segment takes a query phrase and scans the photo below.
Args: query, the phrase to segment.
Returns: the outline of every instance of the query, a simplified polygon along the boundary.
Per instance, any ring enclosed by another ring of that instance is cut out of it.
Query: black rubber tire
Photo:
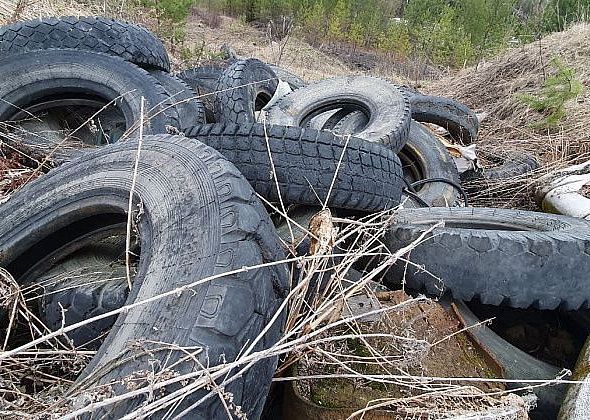
[[[144,116],[144,134],[166,133],[171,128],[179,128],[178,115],[163,87],[146,71],[133,64],[116,57],[92,52],[72,50],[46,50],[25,53],[0,59],[0,74],[4,75],[0,83],[0,121],[9,121],[29,115],[21,110],[32,110],[31,105],[37,104],[46,99],[50,101],[59,94],[66,94],[77,101],[82,98],[99,99],[106,104],[116,99],[115,105],[110,105],[120,110],[124,117],[127,129],[131,129],[130,135],[137,133],[141,116],[141,98],[145,97]],[[56,145],[52,142],[46,142],[41,138],[34,138],[39,141],[38,146],[52,150]]]
[[[539,162],[536,157],[525,153],[518,153],[504,159],[501,165],[489,168],[485,168],[480,170],[469,170],[461,174],[461,179],[464,181],[472,181],[484,179],[490,181],[497,181],[513,179],[518,176],[524,175],[538,168],[539,166]]]
[[[458,170],[452,157],[441,141],[436,138],[432,132],[421,124],[413,121],[411,125],[408,142],[398,154],[400,158],[406,179],[410,178],[409,183],[425,179],[442,178],[460,185]],[[448,207],[458,205],[459,192],[456,188],[449,184],[441,182],[432,182],[417,188],[417,194],[428,206],[441,207]],[[410,198],[405,202],[404,207],[417,207],[421,205]]]
[[[286,82],[287,82],[292,90],[295,90],[302,87],[306,85],[306,82],[298,76],[276,65],[268,64],[269,68],[274,72],[277,78]]]
[[[5,57],[16,55],[24,52],[51,49],[74,49],[102,53],[118,57],[144,68],[170,71],[170,63],[168,55],[161,41],[154,35],[144,28],[134,24],[101,17],[50,17],[13,23],[0,28],[0,56]]]
[[[391,148],[395,152],[399,152],[407,140],[411,117],[410,104],[409,99],[395,86],[385,81],[375,78],[364,76],[351,76],[323,80],[303,87],[285,96],[269,109],[267,120],[270,124],[301,127],[305,127],[312,118],[331,109],[353,107],[364,112],[369,118],[369,124],[360,132],[356,136],[363,139],[384,144]]]
[[[452,157],[444,146],[434,135],[430,130],[419,123],[412,121],[407,143],[398,154],[402,164],[403,175],[409,183],[425,179],[438,178],[447,179],[459,185],[459,173]],[[418,187],[417,195],[429,206],[444,207],[456,205],[459,194],[456,188],[449,184],[440,182],[434,182]],[[363,112],[355,111],[343,117],[340,121],[336,123],[332,131],[338,134],[350,134],[354,135],[369,122]],[[404,202],[404,207],[423,207],[410,197]]]
[[[438,294],[449,290],[456,299],[469,300],[478,295],[482,303],[496,305],[505,304],[519,308],[534,306],[540,309],[554,309],[561,305],[566,309],[572,310],[587,306],[590,299],[590,284],[587,280],[590,269],[590,222],[581,219],[533,212],[502,209],[474,208],[423,208],[400,210],[394,217],[392,225],[384,240],[392,252],[405,247],[438,222],[444,222],[445,226],[436,228],[428,234],[425,240],[409,253],[411,262],[425,267],[432,275],[414,266],[408,266],[400,260],[388,273],[387,280],[398,284],[404,277],[408,287],[418,289],[425,287],[429,293]],[[442,280],[436,280],[433,275]]]
[[[217,83],[214,103],[215,117],[216,121],[222,123],[235,123],[240,124],[256,122],[255,111],[260,111],[272,97],[276,90],[278,82],[274,73],[269,66],[257,59],[248,59],[235,62],[223,72]]]
[[[215,91],[219,79],[225,70],[223,66],[215,67],[217,66],[200,66],[181,71],[175,74],[179,78],[191,87],[196,92],[200,95],[207,94]]]
[[[141,342],[145,339],[191,348],[202,347],[204,351],[196,356],[202,365],[211,366],[226,360],[234,360],[267,325],[286,295],[289,286],[285,264],[270,264],[238,274],[220,275],[242,268],[280,261],[284,254],[266,210],[240,172],[217,152],[197,141],[190,141],[182,136],[161,135],[144,137],[138,174],[136,181],[133,207],[139,211],[137,228],[141,241],[141,255],[136,276],[127,303],[148,298],[183,287],[178,292],[122,312],[99,350],[61,404],[66,405],[77,392],[99,384],[110,384],[109,393],[116,395],[129,391],[120,381],[157,366],[168,366],[183,357],[184,353],[171,350],[150,352],[140,348],[149,345],[145,340],[139,348],[127,344]],[[0,207],[0,266],[5,267],[19,281],[23,272],[52,250],[102,226],[125,222],[138,143],[133,140],[114,144],[90,152],[25,186]],[[260,415],[277,362],[277,358],[268,358],[258,362],[224,388],[249,419]],[[148,395],[141,395],[93,412],[92,417],[101,418],[105,416],[119,418],[147,401]],[[221,402],[215,395],[190,411],[189,417],[201,419],[227,418]],[[281,337],[285,316],[283,312],[254,347],[255,352],[269,347]],[[184,397],[172,414],[178,413],[203,397],[209,391],[199,390]],[[181,375],[199,369],[198,363],[186,360],[174,366],[174,371]],[[222,276],[207,283],[186,288],[188,284],[214,275]],[[149,386],[147,382],[133,382],[138,386]],[[165,388],[165,394],[176,388]]]
[[[149,72],[162,86],[171,99],[170,101],[174,106],[179,117],[180,129],[182,131],[192,126],[206,123],[205,108],[203,104],[197,97],[194,91],[183,81],[177,77],[165,72],[158,70],[154,70]]]
[[[479,128],[479,122],[477,117],[474,112],[460,102],[447,98],[442,97],[418,94],[410,95],[412,114],[412,118],[416,121],[435,124],[445,128],[455,140],[465,145],[470,144],[476,141]]]
[[[329,207],[351,209],[363,211],[378,211],[399,205],[403,184],[400,160],[388,147],[351,137],[345,150],[346,141],[329,132],[295,127],[267,126],[260,124],[215,124],[195,127],[187,131],[186,135],[197,139],[221,152],[225,157],[236,165],[257,192],[268,200],[278,201],[277,182],[284,202],[290,204],[323,205],[317,200],[325,200],[332,184],[341,156],[342,160],[328,202]],[[275,181],[267,147],[267,138],[276,172]]]
[[[40,318],[48,328],[56,332],[63,325],[68,326],[94,316],[100,315],[123,306],[128,296],[125,261],[120,259],[125,249],[125,229],[122,229],[122,246],[117,247],[112,244],[92,244],[61,259],[51,268],[34,280],[43,287],[44,292],[39,301]],[[92,350],[98,350],[103,339],[117,318],[113,316],[84,326],[72,331],[67,334],[76,347],[81,347]],[[89,238],[94,241],[95,237]]]
[[[532,356],[509,343],[484,324],[480,324],[481,320],[474,314],[463,301],[454,301],[456,310],[462,319],[463,327],[470,327],[467,332],[486,350],[503,369],[505,379],[514,380],[547,380],[557,377],[562,369],[542,361]],[[533,412],[535,419],[555,419],[566,392],[567,384],[558,384],[550,386],[535,387],[530,390],[537,396],[537,404]],[[509,382],[505,384],[509,390],[528,387],[530,383]]]
[[[197,94],[199,98],[204,104],[206,113],[206,123],[215,123],[214,108],[215,92],[219,78],[223,75],[224,67],[203,66],[184,70],[175,75],[189,85]]]

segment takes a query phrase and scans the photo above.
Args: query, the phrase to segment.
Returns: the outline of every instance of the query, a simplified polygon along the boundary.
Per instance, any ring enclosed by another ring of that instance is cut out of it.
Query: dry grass
[[[188,38],[187,45],[194,49],[199,49],[202,45],[206,52],[202,57],[205,61],[211,57],[211,53],[217,52],[225,45],[231,46],[239,56],[258,58],[266,62],[279,65],[307,80],[316,80],[327,77],[350,74],[350,69],[343,63],[337,59],[322,53],[307,43],[291,36],[284,47],[281,42],[273,40],[263,32],[233,18],[221,16],[218,25],[214,28],[209,27],[200,17],[195,15],[189,21],[187,27]]]
[[[90,3],[84,4],[74,0],[0,0],[0,25],[4,25],[10,23],[20,20],[32,19],[49,16],[78,16],[99,14],[105,9],[97,4]]]
[[[129,385],[125,394],[114,395],[111,386],[95,387],[83,384],[64,394],[71,384],[68,378],[49,378],[45,387],[38,392],[24,392],[15,385],[20,379],[1,383],[3,388],[10,387],[10,393],[0,392],[1,415],[14,417],[56,415],[72,418],[146,393],[153,396],[144,406],[129,414],[126,418],[166,413],[188,395],[205,390],[208,398],[219,397],[224,401],[226,412],[241,418],[243,413],[225,390],[226,385],[240,378],[240,374],[261,359],[280,356],[282,363],[278,371],[284,372],[301,358],[328,357],[339,368],[343,377],[383,384],[393,383],[416,392],[412,397],[372,402],[370,408],[402,408],[412,415],[435,408],[446,414],[451,410],[473,416],[482,410],[499,409],[498,418],[518,418],[525,408],[522,400],[512,395],[499,399],[505,392],[486,393],[463,383],[465,378],[429,377],[409,373],[404,369],[420,351],[435,344],[408,335],[406,330],[390,332],[378,336],[415,352],[400,352],[399,358],[391,359],[370,342],[377,333],[363,331],[359,326],[362,317],[346,311],[351,298],[361,293],[373,295],[369,282],[381,279],[384,271],[420,242],[422,238],[408,248],[392,252],[380,241],[389,224],[393,212],[375,214],[361,220],[336,219],[324,211],[318,229],[307,228],[287,217],[290,234],[295,230],[305,230],[318,243],[311,255],[290,255],[284,262],[291,264],[296,281],[280,311],[289,310],[286,333],[272,348],[253,351],[264,331],[244,348],[237,359],[218,366],[206,367],[182,374],[175,370],[175,365],[163,366],[154,371],[147,366],[130,377],[120,378],[120,382]],[[492,153],[512,149],[534,151],[542,157],[544,166],[538,173],[544,173],[551,167],[583,159],[588,152],[588,107],[571,106],[566,122],[554,133],[539,133],[526,126],[536,115],[514,100],[513,93],[538,87],[542,80],[542,72],[552,55],[563,54],[564,62],[575,67],[587,87],[589,79],[587,63],[571,52],[576,48],[587,55],[588,27],[575,27],[568,36],[557,34],[542,42],[543,62],[535,60],[535,45],[524,47],[479,68],[466,71],[444,83],[431,86],[431,91],[451,96],[490,113],[490,119],[483,125],[481,148]],[[21,322],[30,326],[32,339],[16,348],[0,352],[0,376],[3,380],[19,372],[30,375],[38,365],[78,373],[93,353],[72,348],[65,333],[100,319],[92,318],[54,332],[48,332],[28,307],[22,288],[16,285],[9,273],[0,272],[0,285],[7,298],[0,303]],[[220,32],[192,24],[188,31],[192,39],[203,39],[212,49],[229,39],[243,41],[232,45],[240,54],[257,57],[273,62],[279,51],[277,44],[267,40],[261,33],[231,20],[222,19]],[[343,64],[319,53],[303,42],[295,41],[285,47],[281,65],[308,79],[350,73]],[[351,338],[359,340],[369,349],[370,356],[363,363],[380,365],[389,374],[369,375],[350,366],[347,355],[338,351],[338,344]],[[145,339],[130,345],[128,358],[147,349],[167,349],[184,354],[183,360],[196,360],[202,348],[180,348],[171,343],[158,343]],[[362,258],[377,258],[382,262],[354,283],[344,281],[350,268]],[[221,276],[199,280],[175,290],[134,303],[100,316],[101,319],[191,288]],[[424,296],[399,304],[376,309],[372,315],[393,314],[404,307],[424,301]],[[520,206],[520,197],[525,196],[530,179],[526,178],[510,186]],[[19,16],[33,16],[26,13],[59,14],[76,14],[48,7],[41,12],[24,8],[18,9]],[[508,203],[508,187],[504,185],[497,191],[499,203]],[[2,170],[9,174],[26,168],[17,162]],[[286,208],[281,204],[275,211],[285,216]],[[175,385],[174,392],[162,393],[168,385]],[[233,273],[250,271],[258,267],[245,267]],[[474,381],[488,382],[487,378],[470,378]],[[538,385],[547,385],[542,381],[533,381]],[[488,187],[484,195],[489,194],[493,187]]]
[[[454,76],[432,83],[427,88],[428,92],[457,99],[474,109],[487,112],[489,116],[483,123],[480,129],[478,148],[482,154],[501,158],[518,151],[527,152],[540,158],[541,167],[532,174],[506,182],[475,185],[481,191],[473,197],[474,204],[514,207],[535,207],[531,200],[531,186],[535,179],[551,170],[585,161],[590,158],[590,50],[590,25],[579,24],[563,32],[552,34],[538,41],[509,51],[476,67],[467,69]],[[585,88],[580,96],[566,104],[567,116],[554,130],[543,130],[532,127],[544,116],[530,109],[517,98],[518,94],[539,92],[545,80],[551,73],[550,60],[558,56],[565,64],[573,69]]]
[[[373,294],[368,284],[379,277],[411,247],[391,253],[380,239],[392,215],[392,211],[372,215],[363,220],[328,219],[336,235],[313,255],[290,257],[287,261],[299,267],[296,284],[275,316],[288,308],[289,314],[286,331],[280,341],[268,349],[253,351],[265,330],[244,348],[237,359],[222,365],[197,369],[183,374],[175,370],[175,365],[161,366],[154,371],[147,367],[117,381],[126,385],[128,391],[118,395],[112,392],[113,384],[97,387],[83,383],[71,389],[67,397],[63,393],[70,383],[57,377],[50,378],[50,383],[39,392],[21,392],[15,399],[16,390],[10,396],[7,415],[43,416],[52,413],[71,418],[147,393],[154,396],[126,417],[131,418],[165,412],[192,393],[206,391],[206,398],[219,397],[225,401],[227,411],[241,416],[241,412],[224,388],[260,359],[279,356],[283,359],[282,371],[302,357],[329,356],[332,363],[341,367],[352,380],[370,381],[376,384],[394,384],[412,391],[413,397],[396,398],[390,401],[376,401],[371,404],[381,408],[402,407],[405,413],[417,413],[435,403],[443,416],[444,407],[463,413],[483,412],[493,408],[512,408],[509,418],[517,418],[515,413],[523,413],[524,402],[517,398],[509,405],[496,397],[506,392],[485,393],[469,385],[461,384],[461,378],[425,378],[420,375],[407,373],[405,367],[429,347],[437,344],[414,338],[404,329],[382,333],[365,331],[360,328],[361,319],[368,315],[347,311],[349,299],[360,293]],[[45,333],[42,324],[34,339],[14,349],[0,353],[0,369],[10,373],[15,366],[22,366],[25,372],[41,360],[53,360],[54,365],[78,372],[91,353],[77,351],[60,345],[68,331],[93,322],[95,317],[53,333]],[[361,340],[370,350],[370,355],[363,360],[363,364],[380,365],[388,375],[368,375],[348,363],[347,355],[338,351],[338,344],[349,339]],[[186,359],[196,359],[202,348],[180,348],[170,343],[154,343],[147,338],[136,343],[130,343],[128,358],[147,349],[167,349],[184,352]],[[356,282],[344,281],[351,266],[365,256],[377,256],[384,261]],[[413,348],[413,352],[404,351],[392,359],[370,341],[376,337],[396,343],[407,350]],[[424,301],[423,296],[397,304],[375,309],[367,314],[382,316]],[[26,303],[19,288],[6,273],[6,284],[11,285],[13,299],[5,304]],[[167,293],[137,302],[103,316],[120,313],[132,307],[163,298]],[[197,280],[181,290],[205,283],[219,276]],[[164,387],[176,384],[174,392],[162,393]],[[333,252],[340,256],[339,262],[334,263]],[[26,307],[19,306],[24,315],[28,314]],[[244,272],[258,267],[244,267]],[[485,383],[486,379],[471,378]],[[168,293],[180,293],[179,288]],[[324,282],[318,279],[323,272]]]

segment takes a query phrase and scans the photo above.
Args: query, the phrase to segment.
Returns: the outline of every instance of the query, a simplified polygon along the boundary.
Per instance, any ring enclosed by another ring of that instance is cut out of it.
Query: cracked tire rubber
[[[45,50],[25,53],[0,59],[0,73],[4,75],[0,83],[0,96],[3,100],[0,104],[0,122],[21,119],[28,115],[26,111],[32,112],[43,103],[47,103],[49,107],[58,106],[64,101],[71,100],[78,101],[86,99],[99,102],[99,106],[116,100],[115,104],[108,107],[121,111],[127,129],[132,129],[131,134],[137,133],[141,114],[141,98],[145,97],[144,119],[150,121],[144,125],[144,134],[153,134],[166,133],[170,127],[178,127],[178,115],[175,108],[171,106],[170,98],[163,87],[146,71],[133,64],[116,57],[92,52],[72,50]],[[51,150],[55,147],[55,143],[43,137],[33,137],[37,145],[47,147]],[[66,97],[55,100],[56,95],[62,95]]]
[[[267,121],[272,124],[288,126],[305,127],[311,119],[327,111],[339,108],[352,108],[363,112],[370,121],[360,132],[356,133],[356,137],[374,142],[385,144],[395,152],[400,151],[407,139],[411,119],[410,102],[403,92],[395,86],[385,81],[375,78],[364,76],[352,76],[323,80],[306,86],[287,94],[268,110]]]
[[[524,153],[515,154],[503,160],[501,165],[489,168],[485,168],[477,171],[469,170],[460,175],[463,181],[473,181],[483,179],[490,181],[499,181],[514,178],[535,170],[539,167],[539,162],[534,156]]]
[[[398,154],[401,161],[404,176],[409,183],[424,179],[435,178],[444,178],[459,184],[459,173],[452,157],[443,145],[428,128],[412,120],[407,143]],[[458,191],[451,185],[441,182],[427,183],[418,189],[417,195],[430,206],[445,207],[456,205],[458,197]],[[343,117],[340,121],[336,123],[332,131],[338,134],[350,134],[354,135],[366,125],[368,121],[363,112],[355,111]],[[405,207],[422,207],[410,197],[404,204]]]
[[[129,391],[121,381],[131,377],[137,386],[149,386],[149,379],[137,379],[137,372],[148,371],[155,365],[164,367],[178,362],[173,370],[180,375],[199,370],[199,364],[211,366],[224,360],[233,360],[251,343],[255,352],[269,347],[281,337],[285,314],[280,315],[256,344],[252,342],[276,313],[288,291],[288,279],[285,264],[271,264],[235,274],[222,275],[239,269],[283,260],[284,254],[266,210],[240,172],[217,152],[197,141],[191,141],[182,136],[161,135],[144,137],[134,197],[137,224],[142,250],[137,272],[127,303],[143,300],[175,290],[179,291],[122,312],[97,353],[64,398],[72,397],[77,390],[101,384],[111,384],[113,396]],[[25,186],[0,207],[0,263],[21,282],[21,273],[53,249],[102,226],[125,222],[138,144],[136,140],[106,146],[88,153]],[[276,357],[260,360],[224,388],[248,418],[259,418],[277,363]],[[91,418],[113,417],[118,418],[148,402],[146,393],[93,412]],[[186,416],[198,419],[226,419],[222,403],[214,392],[214,396],[192,409]],[[196,363],[171,349],[160,351],[162,345],[149,343],[170,343],[185,348],[203,347]],[[198,390],[181,398],[172,415],[178,414],[208,394],[208,390]],[[221,276],[201,284],[193,283],[212,276]],[[167,394],[179,388],[162,389]],[[143,342],[141,346],[128,346],[132,343]]]
[[[206,123],[205,108],[202,102],[196,96],[195,92],[182,80],[168,73],[159,70],[150,71],[150,73],[162,86],[170,98],[168,102],[173,104],[178,114],[179,119],[180,129],[182,131],[192,126]]]
[[[224,69],[223,67],[208,66],[202,66],[185,70],[176,74],[176,76],[182,80],[192,88],[197,93],[199,98],[205,106],[206,116],[206,123],[215,123],[216,121],[214,114],[214,93],[219,79],[223,73]]]
[[[476,141],[479,128],[479,122],[477,116],[466,106],[459,102],[452,99],[442,97],[418,94],[410,95],[412,114],[412,118],[416,121],[435,124],[446,129],[455,140],[460,142],[465,145],[470,144]]]
[[[392,252],[408,245],[437,223],[444,222],[445,226],[436,228],[427,235],[423,242],[410,251],[409,260],[416,266],[400,261],[391,268],[386,277],[387,281],[398,284],[404,276],[408,287],[416,289],[426,288],[429,293],[436,294],[449,290],[455,298],[468,301],[478,295],[482,303],[496,305],[505,304],[518,308],[536,307],[540,309],[554,309],[561,306],[568,310],[572,310],[587,306],[590,299],[590,284],[587,280],[590,269],[590,222],[576,218],[532,212],[503,209],[473,208],[424,208],[399,210],[384,240]],[[423,266],[428,272],[417,267]]]
[[[280,126],[265,126],[261,124],[214,124],[194,127],[186,132],[186,136],[195,138],[219,151],[240,170],[258,193],[269,201],[278,201],[277,181],[284,204],[322,205],[319,200],[324,201],[332,185],[334,174],[338,174],[331,190],[328,206],[363,211],[378,211],[399,205],[403,184],[400,160],[388,147],[351,137],[345,149],[346,141],[329,132]],[[273,171],[267,147],[267,137],[276,173],[276,182],[272,175]],[[340,159],[341,163],[337,172]]]
[[[218,123],[235,123],[240,124],[256,122],[255,111],[259,111],[270,101],[276,90],[278,82],[275,74],[269,66],[256,59],[238,60],[224,71],[217,84],[214,102],[215,118]]]
[[[24,52],[51,49],[72,49],[103,53],[121,58],[144,68],[170,71],[170,65],[169,58],[162,42],[150,32],[144,28],[134,24],[101,17],[73,17],[50,17],[14,23],[0,28],[0,55],[4,57],[15,55]]]

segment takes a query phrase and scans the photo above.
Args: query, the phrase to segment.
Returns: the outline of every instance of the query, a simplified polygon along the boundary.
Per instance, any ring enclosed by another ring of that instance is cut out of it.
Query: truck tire
[[[270,100],[276,91],[278,81],[275,74],[269,66],[256,59],[248,59],[235,62],[223,72],[217,83],[214,102],[215,118],[218,123],[256,123],[255,111],[260,111]]]
[[[204,104],[206,113],[206,123],[213,123],[217,122],[214,115],[214,106],[215,92],[219,78],[223,75],[224,67],[206,66],[201,66],[184,70],[175,75],[182,80],[192,88],[197,93],[198,97]]]
[[[575,310],[587,306],[590,299],[590,285],[587,280],[587,274],[590,270],[590,221],[550,214],[504,209],[474,208],[456,208],[437,208],[403,209],[398,212],[385,239],[392,252],[410,244],[428,229],[442,221],[444,225],[427,234],[427,239],[410,251],[409,260],[418,265],[407,266],[403,261],[397,262],[387,274],[388,282],[399,283],[404,277],[408,287],[419,289],[424,287],[430,293],[438,294],[449,290],[455,298],[468,301],[478,295],[482,303],[496,305],[505,304],[518,308],[534,306],[540,309],[554,309],[561,306],[568,310]],[[416,267],[424,267],[428,272]]]
[[[14,121],[30,119],[30,114],[58,112],[64,114],[64,118],[72,118],[80,107],[88,107],[90,115],[110,103],[94,120],[97,126],[102,126],[101,115],[115,113],[107,118],[111,123],[116,120],[115,129],[121,122],[123,131],[128,130],[131,135],[138,131],[141,114],[141,98],[145,98],[144,115],[144,134],[167,133],[170,129],[179,127],[178,114],[164,88],[147,71],[119,58],[93,52],[73,50],[44,50],[24,53],[0,59],[0,71],[4,76],[0,82],[0,97],[4,99],[0,104],[0,121]],[[87,118],[83,117],[78,120],[85,127],[73,140],[95,146],[106,141],[105,137],[92,135],[91,124],[84,124]],[[54,141],[42,136],[29,137],[36,145],[50,152],[57,146]],[[64,152],[81,146],[63,145]]]
[[[452,157],[441,142],[422,124],[412,121],[407,142],[398,154],[401,161],[404,176],[409,183],[415,182],[420,180],[437,178],[446,179],[455,183],[459,184],[459,174]],[[459,192],[450,184],[439,182],[432,182],[416,188],[418,197],[430,206],[446,207],[456,205]],[[364,114],[358,111],[350,113],[337,122],[332,131],[338,134],[350,134],[354,135],[369,123]],[[404,202],[404,207],[419,207],[420,205],[410,198]]]
[[[412,113],[412,118],[416,121],[435,124],[447,129],[451,136],[457,141],[465,145],[470,144],[476,141],[479,128],[479,121],[475,113],[463,104],[452,99],[442,97],[419,94],[415,94],[410,97]]]
[[[131,378],[136,386],[150,386],[150,379],[136,376],[141,372],[151,371],[151,367],[175,364],[174,371],[180,375],[236,358],[268,326],[267,330],[252,350],[259,351],[269,347],[281,337],[285,314],[280,314],[272,325],[268,325],[287,293],[288,279],[282,249],[266,210],[240,172],[217,152],[197,141],[180,136],[158,135],[144,138],[139,169],[133,195],[136,225],[141,241],[141,254],[136,275],[126,303],[136,305],[121,311],[101,347],[61,403],[65,405],[88,387],[108,384],[111,395],[119,395],[128,391],[124,381]],[[89,152],[25,186],[0,207],[0,265],[12,273],[17,281],[41,258],[58,248],[98,229],[125,222],[138,147],[136,139],[114,144]],[[269,357],[259,361],[223,388],[248,418],[259,418],[277,363],[277,357]],[[106,416],[120,418],[148,402],[149,395],[141,394],[93,411],[90,416],[97,419]],[[222,419],[227,416],[219,397],[215,394],[189,411],[190,418]],[[150,342],[169,343],[185,348],[202,347],[197,362],[173,350],[146,352]],[[180,413],[210,393],[205,388],[181,397],[170,414]],[[178,385],[159,389],[165,394],[177,390]],[[212,276],[220,276],[200,285],[195,282]],[[255,267],[246,272],[235,272],[245,267]],[[129,343],[144,343],[138,347]]]
[[[383,80],[365,76],[352,76],[346,77],[327,79],[307,85],[286,95],[268,110],[267,121],[271,124],[300,127],[306,127],[309,121],[318,115],[330,110],[341,108],[350,108],[363,112],[369,121],[362,131],[356,133],[356,137],[374,142],[385,144],[395,152],[400,151],[407,140],[411,117],[410,103],[408,98],[395,86]]]
[[[16,55],[25,52],[53,49],[74,49],[102,53],[121,58],[146,69],[159,69],[165,71],[170,71],[170,63],[168,55],[161,41],[154,35],[144,28],[134,24],[97,16],[81,17],[68,16],[70,17],[50,17],[18,22],[4,26],[0,28],[0,55],[4,57]]]
[[[460,175],[463,181],[473,181],[480,180],[495,181],[508,180],[528,173],[535,170],[539,167],[539,162],[536,157],[525,153],[515,153],[502,160],[500,165],[479,170],[469,170]]]
[[[180,130],[182,131],[192,126],[206,123],[205,108],[203,104],[197,97],[194,91],[182,80],[168,73],[158,70],[154,70],[149,72],[162,86],[170,98],[169,102],[173,104],[179,117]]]
[[[306,82],[298,76],[276,65],[268,64],[268,65],[275,74],[277,78],[286,82],[287,82],[292,90],[295,90],[302,87],[306,85]]]

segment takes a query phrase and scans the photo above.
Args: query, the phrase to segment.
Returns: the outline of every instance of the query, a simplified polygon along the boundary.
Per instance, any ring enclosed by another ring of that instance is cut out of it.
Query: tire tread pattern
[[[146,29],[135,24],[102,17],[68,17],[51,17],[19,22],[0,28],[0,54],[7,56],[29,51],[43,50],[53,48],[77,49],[103,53],[119,57],[145,68],[151,68],[170,71],[170,63],[168,55],[161,41]]]
[[[404,276],[408,286],[414,288],[425,288],[430,293],[438,294],[448,289],[456,299],[468,300],[478,296],[483,303],[504,304],[519,308],[534,306],[540,309],[554,309],[561,305],[570,311],[587,306],[590,299],[590,285],[587,280],[590,269],[590,222],[569,217],[519,210],[479,208],[423,208],[400,210],[386,236],[386,242],[392,252],[408,245],[418,238],[426,229],[439,221],[450,222],[500,223],[507,227],[503,230],[489,229],[484,226],[478,229],[458,228],[441,226],[429,233],[427,239],[410,252],[409,257],[412,262],[424,267],[429,273],[412,266],[405,270],[405,263],[397,263],[389,272],[388,279],[397,282]]]
[[[326,131],[279,126],[267,126],[256,124],[220,124],[199,126],[186,130],[186,135],[197,139],[219,151],[229,160],[234,163],[259,194],[271,201],[279,200],[276,183],[272,176],[272,167],[268,156],[267,139],[269,144],[281,195],[285,203],[294,204],[321,205],[319,199],[325,200],[342,156],[342,160],[328,203],[331,207],[352,209],[364,211],[378,211],[399,205],[403,184],[400,159],[386,146],[351,137],[346,146],[346,136],[338,136]]]

